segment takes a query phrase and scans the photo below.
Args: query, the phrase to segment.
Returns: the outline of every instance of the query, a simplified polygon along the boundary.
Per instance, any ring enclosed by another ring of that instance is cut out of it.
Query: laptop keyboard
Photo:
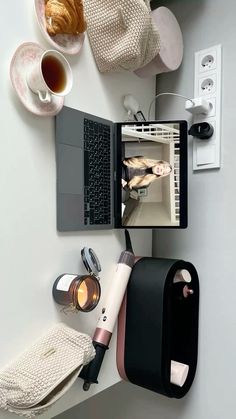
[[[104,124],[98,123],[88,119],[84,119],[84,183],[85,187],[84,194],[84,221],[85,225],[105,224],[111,224],[111,193],[110,178],[111,174],[110,157],[110,127]]]

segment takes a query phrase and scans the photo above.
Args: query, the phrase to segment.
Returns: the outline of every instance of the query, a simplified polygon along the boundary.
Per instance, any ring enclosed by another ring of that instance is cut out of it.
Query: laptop
[[[140,121],[120,122],[116,123],[69,107],[64,106],[61,111],[56,117],[56,158],[57,180],[57,231],[96,230],[118,228],[185,228],[187,224],[187,121]]]

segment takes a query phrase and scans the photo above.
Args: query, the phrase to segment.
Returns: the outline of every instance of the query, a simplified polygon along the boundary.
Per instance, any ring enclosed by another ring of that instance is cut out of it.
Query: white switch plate
[[[202,122],[207,122],[214,126],[214,135],[208,140],[200,140],[194,139],[193,144],[193,170],[214,169],[220,167],[221,161],[220,153],[221,141],[221,45],[218,45],[199,51],[195,53],[195,66],[194,89],[194,97],[202,97],[211,103],[212,109],[208,115],[195,115],[193,123]]]
[[[197,165],[200,166],[204,166],[206,165],[213,164],[215,160],[215,145],[211,145],[207,143],[203,143],[200,147],[197,147]]]

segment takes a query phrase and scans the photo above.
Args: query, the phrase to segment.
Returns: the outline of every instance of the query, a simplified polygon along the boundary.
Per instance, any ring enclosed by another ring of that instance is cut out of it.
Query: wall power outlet
[[[220,153],[221,133],[221,45],[218,45],[199,51],[195,53],[195,64],[194,87],[194,97],[201,97],[209,103],[210,103],[210,111],[205,115],[194,115],[194,123],[201,122],[209,122],[214,128],[214,135],[208,140],[204,141],[194,140],[193,145],[193,170],[215,169],[220,167],[221,161]]]

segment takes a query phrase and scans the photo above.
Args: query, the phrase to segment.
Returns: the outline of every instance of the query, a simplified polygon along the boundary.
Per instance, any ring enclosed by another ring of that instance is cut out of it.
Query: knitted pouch
[[[122,71],[126,70],[133,71],[144,66],[152,60],[160,51],[160,40],[158,31],[150,15],[149,0],[84,0],[84,7],[87,23],[87,30],[92,50],[98,67],[101,72],[105,72]]]
[[[27,350],[0,373],[0,407],[22,416],[30,418],[42,413],[66,392],[74,382],[83,366],[91,361],[95,357],[95,352],[91,338],[87,335],[78,332],[61,323],[55,326],[46,334],[37,341]]]

